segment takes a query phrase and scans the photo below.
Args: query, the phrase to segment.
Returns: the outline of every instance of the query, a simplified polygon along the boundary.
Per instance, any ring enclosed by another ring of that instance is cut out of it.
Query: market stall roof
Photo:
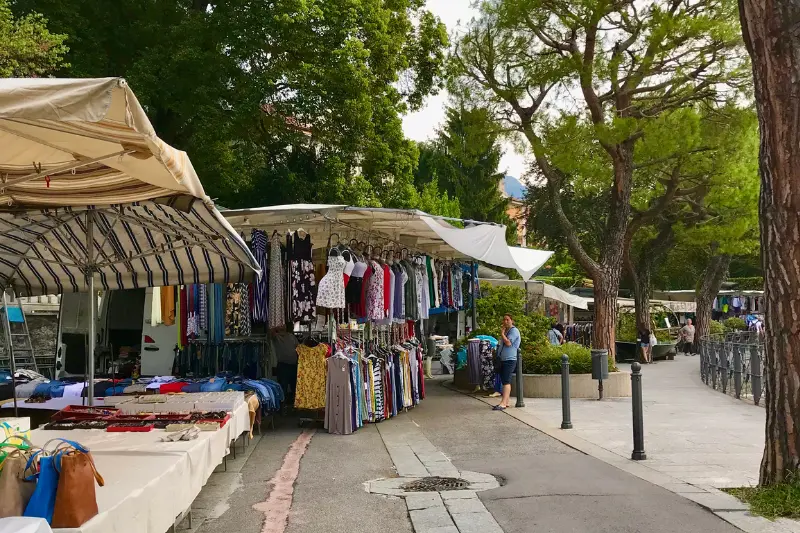
[[[548,299],[557,301],[578,309],[588,310],[588,304],[594,301],[590,298],[586,298],[573,294],[567,292],[559,288],[539,280],[531,280],[529,283],[529,291],[535,294],[539,294]],[[487,281],[490,285],[501,286],[512,286],[521,288],[525,288],[525,282],[521,280],[504,279],[496,278],[481,278],[481,281]],[[540,293],[538,287],[542,287]]]
[[[696,302],[692,301],[660,300],[662,299],[650,299],[650,306],[660,306],[670,310],[676,313],[696,313]],[[635,307],[635,300],[628,298],[617,298],[617,307]]]
[[[238,280],[260,270],[250,251],[206,195],[187,155],[159,139],[133,92],[122,78],[94,79],[0,79],[0,178],[0,288],[14,288],[18,295],[47,294],[86,290],[85,272],[90,271],[104,289],[123,289],[157,285]]]
[[[236,229],[242,231],[253,228],[282,231],[302,229],[310,234],[316,243],[345,242],[353,239],[377,246],[386,244],[427,253],[439,257],[457,259],[474,259],[498,266],[517,270],[524,279],[529,279],[551,256],[553,252],[507,246],[505,238],[505,226],[497,224],[435,216],[416,210],[356,207],[343,205],[319,204],[293,204],[238,210],[227,210],[222,213]],[[447,221],[463,224],[463,228],[455,226]]]

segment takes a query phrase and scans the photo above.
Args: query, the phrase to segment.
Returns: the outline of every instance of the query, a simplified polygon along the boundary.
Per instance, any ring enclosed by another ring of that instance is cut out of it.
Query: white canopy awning
[[[227,210],[222,213],[236,230],[261,229],[285,231],[301,228],[311,234],[312,240],[320,245],[331,239],[335,242],[353,238],[377,245],[388,242],[443,258],[479,260],[493,265],[517,270],[527,280],[549,259],[553,252],[507,246],[505,239],[505,226],[501,225],[433,216],[418,210],[355,207],[342,205],[316,204],[294,204],[238,210]],[[464,228],[453,226],[448,220],[465,224]]]

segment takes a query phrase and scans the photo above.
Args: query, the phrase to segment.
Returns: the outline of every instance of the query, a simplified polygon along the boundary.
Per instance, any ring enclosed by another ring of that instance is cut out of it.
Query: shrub
[[[725,331],[725,327],[721,322],[717,321],[711,321],[709,325],[709,334],[714,335],[722,335]]]
[[[570,374],[590,374],[592,369],[590,349],[575,343],[568,343],[559,346],[547,344],[536,349],[523,350],[523,373],[528,374],[561,374],[561,358],[563,354],[568,355],[570,362]],[[609,372],[617,371],[610,356],[608,360]]]
[[[742,319],[737,317],[732,317],[725,320],[723,324],[726,332],[731,332],[738,331],[747,330],[746,322]]]
[[[638,339],[638,331],[636,325],[636,318],[634,313],[630,312],[620,312],[618,316],[616,334],[616,340],[620,342],[636,342]]]
[[[536,345],[542,345],[547,343],[547,332],[553,325],[553,320],[538,313],[524,314],[525,298],[524,290],[518,287],[506,286],[492,286],[484,283],[481,288],[482,297],[478,300],[477,307],[480,327],[471,333],[470,338],[480,334],[489,335],[499,340],[503,316],[508,313],[513,316],[515,325],[520,332],[522,342],[521,347]]]

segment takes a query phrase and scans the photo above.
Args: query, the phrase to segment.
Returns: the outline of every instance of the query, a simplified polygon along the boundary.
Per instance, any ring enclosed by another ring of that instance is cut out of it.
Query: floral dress
[[[296,349],[298,356],[297,381],[294,408],[299,409],[321,409],[325,407],[326,387],[326,363],[327,345],[321,343],[314,347],[310,347],[303,344],[298,345]]]
[[[295,231],[291,249],[290,268],[290,298],[291,320],[295,322],[308,323],[313,321],[316,316],[316,284],[314,268],[312,260],[312,249],[310,237],[308,233],[302,240]]]
[[[346,262],[341,255],[329,256],[328,263],[328,271],[320,281],[318,287],[316,303],[317,306],[333,309],[344,309],[346,304],[345,294],[344,273]]]

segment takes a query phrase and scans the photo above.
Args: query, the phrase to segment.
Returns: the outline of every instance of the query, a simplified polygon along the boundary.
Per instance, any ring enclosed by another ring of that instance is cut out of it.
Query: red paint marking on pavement
[[[289,514],[293,499],[294,485],[299,473],[300,461],[306,450],[316,430],[302,432],[291,446],[284,458],[282,466],[269,482],[272,488],[266,500],[253,506],[253,509],[265,513],[265,521],[261,533],[283,533],[288,523]]]

